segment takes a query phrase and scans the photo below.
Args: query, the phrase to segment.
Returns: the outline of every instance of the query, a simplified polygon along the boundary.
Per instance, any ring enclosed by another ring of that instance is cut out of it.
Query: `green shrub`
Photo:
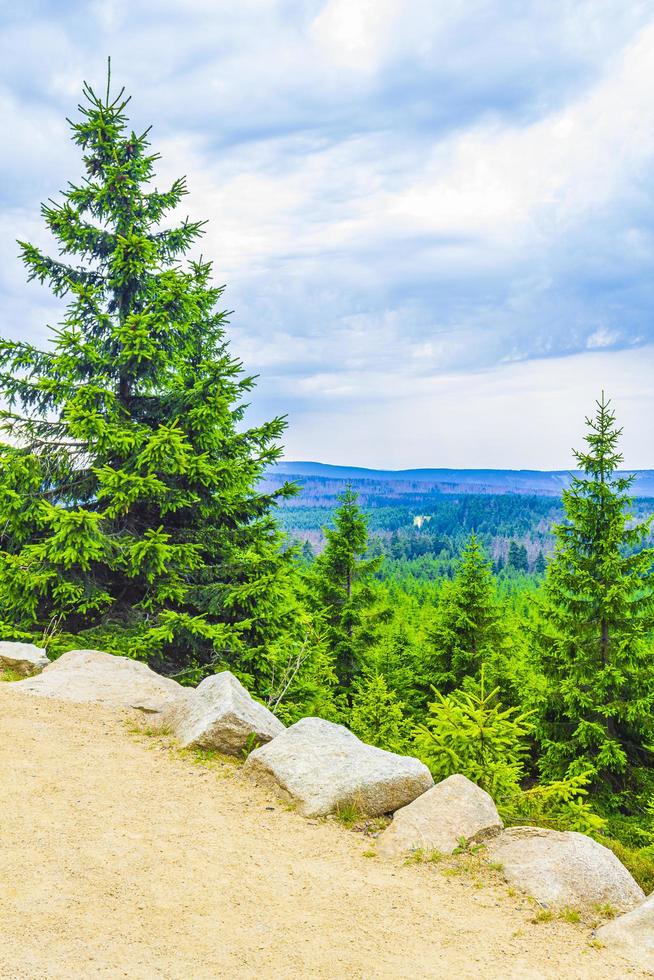
[[[654,845],[638,849],[630,847],[615,839],[601,837],[601,843],[610,848],[648,895],[654,892]]]
[[[608,824],[605,818],[594,812],[586,798],[591,775],[584,773],[546,784],[538,784],[526,789],[518,789],[504,800],[499,802],[499,810],[506,825],[526,824],[546,827],[563,831],[570,830],[594,836],[601,834]]]
[[[430,717],[428,724],[419,726],[415,732],[415,746],[419,756],[429,767],[436,779],[443,779],[455,773],[461,773],[491,794],[497,800],[507,799],[517,792],[524,773],[524,760],[527,754],[526,737],[530,730],[527,713],[520,714],[515,708],[504,709],[498,699],[498,687],[487,694],[484,689],[483,668],[480,681],[465,690],[456,690],[446,697],[434,690],[436,701],[429,706]]]

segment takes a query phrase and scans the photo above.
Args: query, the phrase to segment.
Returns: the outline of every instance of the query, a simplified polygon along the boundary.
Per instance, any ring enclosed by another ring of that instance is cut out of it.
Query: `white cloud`
[[[405,0],[329,0],[311,24],[310,33],[333,61],[357,72],[373,73],[378,70],[385,56],[394,49],[396,41],[395,29],[406,10]]]
[[[568,233],[588,212],[621,195],[630,193],[632,182],[643,175],[643,167],[651,165],[654,148],[654,104],[651,94],[654,77],[654,24],[644,28],[595,86],[565,108],[524,127],[495,122],[485,123],[435,145],[423,169],[407,188],[391,197],[386,207],[394,220],[418,229],[444,233],[462,233],[495,248],[493,255],[499,261],[506,260],[506,252],[522,251],[527,243],[541,246]]]
[[[609,330],[604,326],[600,326],[588,336],[586,343],[587,349],[600,349],[612,346],[618,339],[617,334]]]
[[[624,432],[621,445],[627,468],[654,468],[654,435],[649,422],[643,435],[643,417],[654,418],[654,388],[651,382],[654,346],[638,351],[583,354],[495,368],[484,372],[454,374],[411,383],[407,376],[365,374],[338,378],[341,388],[321,391],[330,395],[330,405],[325,404],[324,398],[291,411],[286,439],[286,459],[311,459],[312,433],[320,432],[320,461],[377,468],[445,467],[565,469],[573,467],[572,448],[582,447],[585,420],[603,388],[611,399]],[[401,388],[401,397],[390,403],[382,396],[389,386]],[[367,410],[359,410],[350,400],[351,391],[356,390]]]
[[[113,55],[114,80],[132,90],[135,127],[154,120],[153,145],[163,153],[160,184],[187,172],[191,191],[183,212],[211,219],[201,251],[215,260],[216,279],[228,282],[226,305],[236,310],[231,330],[235,353],[263,377],[256,404],[280,413],[295,405],[294,455],[325,455],[341,403],[371,453],[376,430],[387,453],[413,454],[412,465],[426,452],[458,453],[538,451],[525,425],[502,446],[477,441],[471,415],[477,384],[489,394],[500,429],[518,403],[514,387],[525,377],[525,399],[574,363],[576,371],[596,361],[556,359],[561,353],[601,350],[604,363],[642,364],[628,349],[652,341],[654,292],[654,14],[637,0],[529,0],[525,4],[463,0],[444,5],[422,0],[233,0],[161,0],[153,17],[151,0],[53,3],[28,18],[15,7],[0,38],[0,122],[13,135],[5,161],[4,210],[0,218],[0,311],[5,333],[42,335],[45,319],[57,319],[47,292],[25,283],[13,238],[46,239],[38,222],[38,203],[81,172],[76,151],[68,143],[64,115],[72,113],[83,75],[102,87],[105,52]],[[512,397],[478,373],[497,365],[497,378],[510,379]],[[572,381],[561,392],[561,404],[579,410]],[[467,420],[453,425],[452,443],[442,420],[458,414]],[[638,432],[645,443],[647,411],[641,411]],[[563,439],[563,421],[552,436]],[[366,408],[377,399],[373,419]]]

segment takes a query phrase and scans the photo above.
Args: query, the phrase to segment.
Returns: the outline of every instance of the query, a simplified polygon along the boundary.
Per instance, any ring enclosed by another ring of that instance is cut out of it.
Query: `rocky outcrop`
[[[355,806],[362,814],[377,815],[392,812],[410,803],[434,784],[428,768],[417,759],[398,755],[363,743],[347,728],[319,718],[309,717],[301,720],[276,737],[273,741],[251,753],[243,769],[261,781],[273,786],[284,795],[297,803],[304,816],[321,816],[333,813],[346,806]]]
[[[44,649],[28,643],[2,641],[0,645],[0,669],[7,669],[12,670],[24,677],[28,677],[38,674],[50,664],[49,660]]]
[[[619,911],[630,911],[645,897],[643,891],[612,851],[585,835],[575,832],[562,832],[536,827],[515,827],[507,830],[489,844],[488,853],[492,860],[501,863],[507,880],[529,894],[546,907],[580,907],[601,904],[609,904]]]
[[[628,913],[617,918],[598,929],[597,936],[603,944],[618,950],[635,965],[644,970],[654,973],[654,894],[651,894],[644,902]]]
[[[212,749],[238,757],[253,740],[258,745],[267,743],[285,730],[284,725],[262,704],[254,700],[235,676],[227,671],[206,678],[194,689],[164,713],[161,723],[170,727],[182,746]]]
[[[387,857],[401,856],[418,850],[451,854],[463,839],[467,843],[484,841],[499,834],[503,826],[494,802],[490,796],[463,775],[455,774],[437,784],[411,803],[395,812],[392,823],[378,838],[378,854]]]
[[[184,688],[172,679],[163,677],[152,671],[147,665],[129,658],[94,650],[74,650],[66,653],[48,665],[40,675],[13,684],[15,688],[35,695],[76,702],[92,702],[118,708],[136,708],[151,712],[160,712],[169,704],[184,695]]]

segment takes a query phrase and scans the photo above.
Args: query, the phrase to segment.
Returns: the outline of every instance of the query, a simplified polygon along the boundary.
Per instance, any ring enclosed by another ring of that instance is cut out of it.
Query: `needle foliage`
[[[109,81],[102,97],[86,84],[78,118],[71,123],[72,139],[81,151],[86,176],[42,208],[42,215],[60,250],[55,258],[28,242],[19,243],[29,276],[66,301],[64,318],[42,350],[25,341],[0,341],[0,392],[5,403],[0,468],[0,615],[13,628],[53,637],[61,645],[91,645],[141,658],[153,657],[171,669],[200,671],[227,664],[254,678],[265,676],[267,650],[294,627],[290,555],[282,553],[273,513],[276,501],[295,492],[290,484],[269,495],[256,490],[262,471],[278,458],[285,422],[281,417],[251,428],[244,423],[245,401],[254,383],[228,348],[220,287],[213,285],[211,263],[187,256],[203,232],[203,221],[172,220],[187,191],[184,177],[162,191],[153,184],[157,154],[151,151],[148,131],[138,134],[129,127],[124,91],[112,96]]]

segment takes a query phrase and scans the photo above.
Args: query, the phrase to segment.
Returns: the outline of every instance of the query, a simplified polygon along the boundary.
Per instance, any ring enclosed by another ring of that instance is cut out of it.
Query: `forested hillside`
[[[563,519],[562,491],[571,481],[572,473],[434,470],[410,471],[373,471],[311,463],[280,462],[267,472],[261,485],[272,491],[288,480],[300,487],[298,495],[282,502],[278,520],[293,542],[308,543],[305,553],[319,552],[325,544],[324,528],[330,525],[339,495],[349,486],[357,493],[359,504],[366,517],[372,555],[384,554],[383,575],[431,579],[442,574],[451,576],[471,532],[475,533],[492,559],[494,571],[506,578],[515,573],[543,574],[545,567],[544,559],[554,548],[553,526]],[[654,476],[648,471],[634,472],[632,514],[642,520],[654,512]]]

